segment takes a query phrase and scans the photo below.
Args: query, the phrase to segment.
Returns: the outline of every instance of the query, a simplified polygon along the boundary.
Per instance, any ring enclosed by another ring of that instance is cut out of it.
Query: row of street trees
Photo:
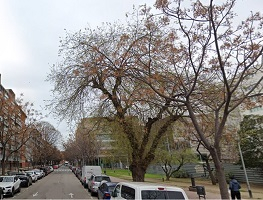
[[[26,167],[30,164],[34,165],[45,164],[52,160],[60,160],[61,156],[59,151],[56,146],[60,134],[51,124],[40,120],[43,118],[42,114],[35,110],[33,104],[28,102],[23,102],[23,95],[15,99],[15,95],[12,90],[5,90],[1,84],[0,97],[0,130],[1,168],[3,176],[6,172],[6,168],[9,167],[8,170],[15,168],[13,167],[19,168],[21,163],[22,167]]]
[[[69,139],[63,143],[65,160],[67,160],[73,163],[77,161],[79,165],[83,166],[84,165],[90,165],[96,163],[96,159],[99,157],[98,153],[100,149],[100,143],[97,138],[97,135],[100,129],[101,131],[103,127],[99,127],[99,124],[96,119],[90,119],[87,123],[87,120],[83,119],[79,124],[78,126],[75,134],[70,135]],[[92,125],[87,125],[90,124]]]
[[[30,161],[33,166],[42,166],[55,164],[59,164],[63,157],[58,147],[59,142],[61,142],[61,133],[52,125],[48,122],[44,121],[39,121],[35,123],[34,131],[29,140],[26,144],[27,152],[27,156],[29,157]]]
[[[148,166],[155,159],[155,152],[161,139],[171,124],[184,117],[189,117],[195,130],[192,134],[198,138],[209,152],[214,163],[222,199],[229,198],[228,190],[221,155],[221,139],[234,133],[226,132],[224,128],[228,118],[233,111],[251,95],[260,95],[262,88],[262,77],[249,88],[246,81],[250,76],[262,70],[262,66],[257,62],[263,51],[262,45],[263,39],[261,28],[263,20],[259,13],[251,13],[249,17],[238,24],[233,23],[235,15],[233,11],[236,0],[225,1],[220,5],[212,1],[193,1],[190,6],[179,0],[173,1],[173,4],[165,0],[157,0],[155,7],[162,11],[162,15],[152,15],[150,9],[144,6],[127,16],[127,24],[107,23],[96,29],[86,29],[73,34],[68,33],[66,37],[61,41],[61,62],[53,67],[48,78],[54,85],[54,100],[51,105],[60,117],[68,117],[70,121],[76,120],[76,114],[81,118],[93,115],[115,118],[128,140],[132,150],[131,167],[133,181],[144,181],[144,175]],[[137,130],[129,116],[135,116],[141,123],[140,135]]]

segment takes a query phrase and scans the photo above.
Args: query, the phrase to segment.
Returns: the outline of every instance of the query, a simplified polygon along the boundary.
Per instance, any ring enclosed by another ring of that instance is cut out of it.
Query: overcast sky
[[[20,93],[23,93],[26,100],[34,103],[36,109],[41,110],[44,106],[44,100],[50,99],[50,95],[51,85],[45,81],[51,65],[56,63],[58,59],[59,37],[65,36],[65,29],[71,32],[75,32],[88,26],[92,28],[99,26],[104,22],[112,22],[125,19],[125,13],[132,10],[133,5],[137,6],[146,3],[150,6],[154,5],[155,0],[0,0],[0,65],[1,83],[5,88],[13,90],[18,97]],[[238,2],[236,9],[240,17],[248,16],[251,10],[263,10],[263,0],[237,0]],[[58,123],[51,115],[46,119],[66,137],[69,133],[66,123]]]

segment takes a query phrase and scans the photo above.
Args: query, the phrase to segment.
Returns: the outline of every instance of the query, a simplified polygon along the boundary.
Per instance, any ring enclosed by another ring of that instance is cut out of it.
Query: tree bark
[[[142,161],[133,161],[131,165],[130,164],[130,169],[132,173],[132,178],[134,182],[144,182],[145,175],[146,171],[147,168],[144,167],[149,165],[150,164],[143,163],[143,159]]]
[[[213,170],[212,170],[208,159],[206,159],[205,162],[206,162],[207,170],[209,174],[211,181],[213,185],[216,185],[216,179],[213,173]]]
[[[218,181],[220,192],[220,194],[222,199],[229,199],[228,187],[224,171],[223,163],[221,161],[219,156],[218,155],[217,151],[213,148],[210,152],[215,165],[216,173],[216,174]]]
[[[5,175],[6,161],[5,163],[4,157],[1,161],[2,169],[2,175]]]

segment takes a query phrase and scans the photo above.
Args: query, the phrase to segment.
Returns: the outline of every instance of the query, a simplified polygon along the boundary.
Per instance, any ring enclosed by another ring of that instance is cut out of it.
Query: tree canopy
[[[233,11],[236,0],[225,1],[220,4],[213,1],[193,1],[190,7],[185,1],[177,0],[170,2],[166,0],[157,0],[155,6],[162,11],[163,15],[154,16],[146,6],[128,16],[128,21],[126,25],[114,24],[107,23],[103,26],[93,30],[89,29],[68,35],[62,42],[61,48],[62,62],[54,66],[49,76],[49,80],[54,83],[54,100],[51,104],[62,117],[67,116],[72,120],[76,115],[85,116],[96,113],[104,117],[115,116],[127,137],[132,148],[132,168],[134,180],[141,181],[147,167],[154,158],[154,153],[161,138],[165,133],[170,125],[186,112],[189,116],[195,129],[195,133],[209,152],[214,162],[222,199],[228,199],[228,191],[222,163],[222,149],[221,142],[226,133],[224,129],[230,114],[252,95],[259,95],[262,89],[262,76],[253,82],[248,82],[252,75],[262,71],[262,67],[258,60],[263,51],[263,38],[262,31],[263,17],[258,13],[251,13],[249,17],[238,24],[233,22],[235,15]],[[131,121],[127,120],[127,116],[136,116],[143,125],[141,138],[137,137]],[[206,138],[206,129],[200,119],[210,126],[210,139]],[[153,126],[158,122],[160,126]]]
[[[263,140],[263,126],[262,128],[263,122],[263,116],[251,115],[247,116],[244,116],[244,118],[242,122],[241,122],[239,134],[240,138],[240,145],[242,150],[244,161],[247,167],[254,167],[259,168],[263,171],[263,165],[262,167],[263,159],[263,148],[262,144]]]

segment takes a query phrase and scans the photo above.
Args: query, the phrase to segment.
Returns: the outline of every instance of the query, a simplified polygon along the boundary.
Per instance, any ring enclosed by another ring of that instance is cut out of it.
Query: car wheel
[[[20,185],[17,191],[20,192],[21,192],[21,188]]]
[[[14,189],[15,188],[12,188],[11,197],[13,197],[15,192]]]
[[[28,180],[27,187],[29,187],[30,186],[30,182]]]
[[[3,198],[3,193],[1,191],[0,198],[2,200]]]

